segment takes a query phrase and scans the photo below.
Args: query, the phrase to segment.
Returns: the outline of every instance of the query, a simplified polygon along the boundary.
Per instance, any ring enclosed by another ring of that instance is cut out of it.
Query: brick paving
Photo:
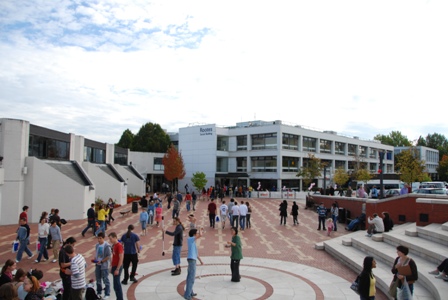
[[[244,257],[277,260],[310,266],[338,276],[350,282],[356,277],[355,273],[342,263],[324,251],[314,249],[315,243],[330,239],[324,231],[317,231],[317,214],[312,211],[305,209],[305,200],[295,200],[300,207],[299,214],[299,226],[293,226],[292,216],[288,216],[287,226],[279,225],[280,220],[278,207],[282,199],[243,199],[249,202],[252,208],[251,223],[251,228],[239,233],[242,240]],[[203,226],[205,230],[204,237],[197,242],[199,252],[202,257],[221,257],[229,256],[229,249],[224,247],[225,243],[231,238],[229,220],[224,230],[218,228],[221,224],[217,222],[216,229],[210,228],[207,212],[208,201],[198,201],[195,213],[198,227]],[[160,228],[149,226],[147,236],[140,236],[143,248],[139,258],[140,264],[162,260],[170,260],[172,237],[165,236],[165,256],[162,256],[162,234]],[[90,229],[83,238],[80,233],[87,223],[85,220],[67,220],[68,224],[62,226],[63,239],[73,236],[77,241],[75,248],[77,252],[83,254],[87,261],[93,258],[94,246],[97,240],[93,236]],[[140,234],[139,214],[132,214],[122,217],[119,212],[131,209],[131,203],[114,210],[115,221],[107,228],[107,233],[114,231],[120,236],[125,233],[129,224],[133,224],[135,228],[134,232]],[[57,263],[51,263],[52,254],[50,251],[50,261],[34,264],[35,256],[29,261],[26,254],[17,267],[26,270],[37,268],[44,271],[44,281],[52,281],[59,278]],[[11,244],[15,237],[16,224],[0,226],[0,253],[4,262],[7,258],[15,259],[15,254],[11,254]],[[31,230],[31,242],[30,249],[35,251],[35,243],[37,239],[37,224],[30,224]],[[171,222],[171,210],[167,210],[164,202],[165,227],[172,229]],[[338,224],[339,231],[331,233],[334,237],[346,234],[343,224]],[[86,273],[87,278],[94,278],[94,267],[89,264]],[[180,216],[187,226],[187,212],[183,204]],[[377,290],[377,300],[388,299],[384,294]],[[131,288],[128,292],[128,298],[136,298],[131,295],[136,288]],[[288,213],[292,205],[292,200],[288,200]],[[184,248],[182,258],[186,255],[186,244]],[[59,215],[63,218],[65,212],[61,211]],[[186,267],[184,272],[181,277],[186,277]],[[182,264],[186,266],[186,260],[182,259]],[[239,203],[243,198],[235,198]],[[206,264],[214,263],[207,260]],[[225,198],[227,204],[230,198]],[[245,265],[242,259],[241,266]]]

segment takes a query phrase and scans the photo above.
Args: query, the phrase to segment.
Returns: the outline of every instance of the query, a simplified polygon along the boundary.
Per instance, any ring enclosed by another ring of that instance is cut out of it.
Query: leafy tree
[[[437,171],[439,175],[440,180],[444,181],[448,181],[448,155],[443,155],[442,159],[440,160],[439,165],[437,168]]]
[[[159,124],[147,123],[141,127],[139,131],[134,137],[133,147],[130,149],[133,151],[150,152],[163,153],[167,151],[171,144],[169,136],[165,132],[160,126]]]
[[[173,186],[174,190],[178,190],[178,180],[184,178],[186,173],[184,164],[182,156],[180,152],[171,144],[171,145],[164,156],[162,160],[162,164],[164,165],[164,175],[166,179],[173,182]]]
[[[357,181],[361,181],[365,183],[372,179],[373,175],[370,171],[365,168],[359,168],[361,169],[357,170],[355,177]]]
[[[403,146],[410,146],[412,145],[411,141],[409,141],[407,137],[403,135],[400,131],[393,131],[388,135],[383,135],[379,134],[374,137],[374,140],[378,140],[379,141],[383,144],[392,146],[396,147]]]
[[[416,148],[412,147],[407,150],[403,151],[395,156],[397,161],[397,170],[400,174],[400,180],[410,185],[413,182],[419,181],[419,182],[423,181],[429,177],[425,170],[425,162],[419,159],[418,153]]]
[[[436,133],[432,134],[429,134],[424,138],[420,136],[417,143],[418,146],[425,146],[439,151],[439,157],[443,157],[444,155],[448,155],[448,142],[447,138],[443,135]]]
[[[333,177],[334,182],[339,186],[341,186],[345,185],[348,181],[350,177],[343,167],[338,167],[340,168],[337,168]]]
[[[317,177],[321,176],[322,171],[324,166],[323,165],[320,159],[315,157],[312,153],[308,153],[308,160],[304,160],[304,164],[296,175],[298,177],[302,177],[303,180],[306,186],[309,186],[313,180]]]
[[[128,129],[126,129],[123,133],[118,143],[117,142],[117,146],[124,148],[127,148],[132,149],[132,145],[134,140],[134,134]]]
[[[205,173],[201,172],[196,172],[195,174],[194,172],[191,180],[193,185],[196,189],[196,190],[200,192],[206,185],[207,183],[207,181]]]

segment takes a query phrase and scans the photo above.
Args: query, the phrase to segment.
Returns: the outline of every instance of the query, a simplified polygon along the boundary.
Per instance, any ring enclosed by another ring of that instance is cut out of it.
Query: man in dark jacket
[[[95,215],[94,204],[92,203],[90,208],[88,209],[87,214],[87,220],[88,224],[86,228],[82,231],[82,235],[84,238],[85,234],[89,228],[92,228],[93,234],[96,232],[95,217]]]

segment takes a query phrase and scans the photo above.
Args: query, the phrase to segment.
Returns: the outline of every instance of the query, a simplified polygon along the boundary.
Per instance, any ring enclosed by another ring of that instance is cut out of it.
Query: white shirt
[[[381,218],[378,216],[377,216],[372,219],[369,216],[368,221],[369,224],[374,224],[375,226],[375,230],[378,232],[384,232],[384,224],[382,218]]]
[[[246,215],[248,211],[248,206],[247,208],[246,204],[241,204],[239,208],[240,217],[241,216],[246,216]]]
[[[39,223],[38,226],[38,236],[44,238],[42,237],[47,237],[49,233],[49,229],[50,225],[48,223],[44,223],[44,224]]]
[[[239,216],[240,213],[239,206],[235,204],[232,208],[232,215],[235,216]]]
[[[220,211],[221,215],[227,215],[228,208],[226,204],[222,204],[220,207]]]

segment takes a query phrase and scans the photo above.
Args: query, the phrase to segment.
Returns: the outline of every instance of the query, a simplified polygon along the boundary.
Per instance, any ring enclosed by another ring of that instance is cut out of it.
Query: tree
[[[159,124],[147,123],[142,126],[137,134],[135,135],[133,144],[132,151],[149,152],[163,153],[167,151],[171,144],[169,136],[165,132],[160,126]]]
[[[174,190],[178,190],[178,180],[184,178],[186,173],[184,164],[182,156],[180,152],[171,144],[171,145],[164,156],[162,160],[162,164],[164,165],[164,175],[166,179],[173,182],[173,186]]]
[[[128,129],[126,129],[123,133],[118,143],[117,142],[117,146],[124,148],[127,148],[132,149],[132,145],[134,140],[134,134]]]
[[[448,155],[443,155],[443,156],[439,163],[439,166],[437,167],[437,171],[439,175],[439,179],[443,181],[448,181]]]
[[[396,147],[403,146],[410,146],[412,145],[411,141],[409,141],[407,137],[403,135],[400,131],[392,131],[388,136],[379,134],[374,137],[374,140],[378,140],[379,141],[383,144],[392,146]]]
[[[425,170],[425,162],[419,159],[416,147],[411,147],[407,150],[403,151],[395,156],[397,161],[396,165],[397,169],[396,171],[400,173],[400,180],[408,184],[412,184],[412,182],[420,181],[419,182],[423,181],[429,177]]]
[[[365,168],[360,168],[356,173],[355,177],[357,181],[363,181],[366,185],[368,181],[372,179],[373,175],[370,171]]]
[[[199,193],[200,192],[201,192],[204,187],[206,186],[207,182],[206,176],[205,173],[201,172],[196,172],[195,174],[194,172],[191,180],[193,185]]]
[[[444,155],[448,155],[448,141],[445,136],[437,133],[433,133],[435,134],[429,134],[424,138],[420,136],[417,143],[418,146],[425,146],[439,151],[439,157],[443,157]]]
[[[348,181],[350,177],[343,167],[338,167],[340,168],[337,168],[333,177],[334,182],[339,186],[341,186],[345,185]]]
[[[296,175],[298,177],[302,177],[303,180],[306,186],[309,186],[313,180],[317,177],[321,176],[322,171],[324,166],[323,165],[320,159],[315,157],[312,153],[308,153],[308,159],[306,162],[304,159],[304,164]]]

